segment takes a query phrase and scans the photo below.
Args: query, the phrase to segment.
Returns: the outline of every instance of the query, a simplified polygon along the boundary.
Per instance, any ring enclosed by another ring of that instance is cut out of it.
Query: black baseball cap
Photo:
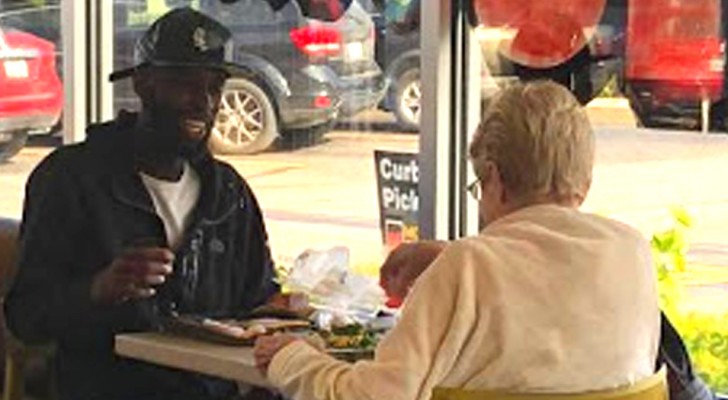
[[[131,76],[138,70],[149,66],[160,67],[198,67],[222,70],[232,75],[243,73],[245,69],[232,61],[233,47],[230,31],[219,22],[204,14],[187,7],[173,9],[156,20],[137,42],[134,51],[134,58],[135,66],[112,72],[109,77],[110,81],[114,81]]]

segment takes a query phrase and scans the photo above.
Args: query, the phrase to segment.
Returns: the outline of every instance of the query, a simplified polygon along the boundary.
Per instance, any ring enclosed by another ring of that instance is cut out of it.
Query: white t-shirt
[[[191,215],[200,195],[200,179],[195,170],[185,163],[183,173],[179,180],[175,182],[159,179],[140,172],[140,176],[152,199],[157,213],[163,221],[168,242],[171,248],[177,248],[189,224]]]

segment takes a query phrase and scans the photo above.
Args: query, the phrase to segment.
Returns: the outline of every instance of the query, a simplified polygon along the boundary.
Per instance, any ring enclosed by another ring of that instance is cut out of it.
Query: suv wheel
[[[28,135],[28,131],[22,130],[24,131],[0,132],[0,163],[3,163],[21,151],[27,141]]]
[[[272,102],[264,90],[253,82],[242,78],[229,79],[225,86],[220,107],[210,139],[209,146],[213,152],[223,154],[253,154],[266,150],[274,141],[278,135],[278,122]]]
[[[401,129],[408,131],[418,131],[420,123],[421,103],[421,93],[420,70],[417,68],[407,70],[398,77],[394,86],[394,112]]]

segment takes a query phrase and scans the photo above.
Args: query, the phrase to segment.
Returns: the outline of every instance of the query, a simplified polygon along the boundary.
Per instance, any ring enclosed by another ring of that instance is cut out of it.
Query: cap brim
[[[221,70],[227,73],[231,76],[236,76],[245,75],[249,73],[247,69],[241,65],[229,62],[225,62],[217,64],[199,63],[174,63],[157,62],[153,63],[148,63],[112,72],[109,76],[109,81],[113,82],[122,79],[133,76],[137,71],[144,67],[165,67],[188,68],[201,68]]]
[[[131,76],[137,71],[138,67],[131,67],[133,68],[129,68],[116,71],[112,72],[109,76],[109,81],[113,82],[122,79],[126,78]]]

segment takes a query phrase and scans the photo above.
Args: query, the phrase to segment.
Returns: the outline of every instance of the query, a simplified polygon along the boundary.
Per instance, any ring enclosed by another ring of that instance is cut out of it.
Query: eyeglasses
[[[481,187],[481,183],[480,179],[476,178],[474,181],[469,184],[466,188],[468,192],[476,201],[480,201],[481,199],[482,194]]]

